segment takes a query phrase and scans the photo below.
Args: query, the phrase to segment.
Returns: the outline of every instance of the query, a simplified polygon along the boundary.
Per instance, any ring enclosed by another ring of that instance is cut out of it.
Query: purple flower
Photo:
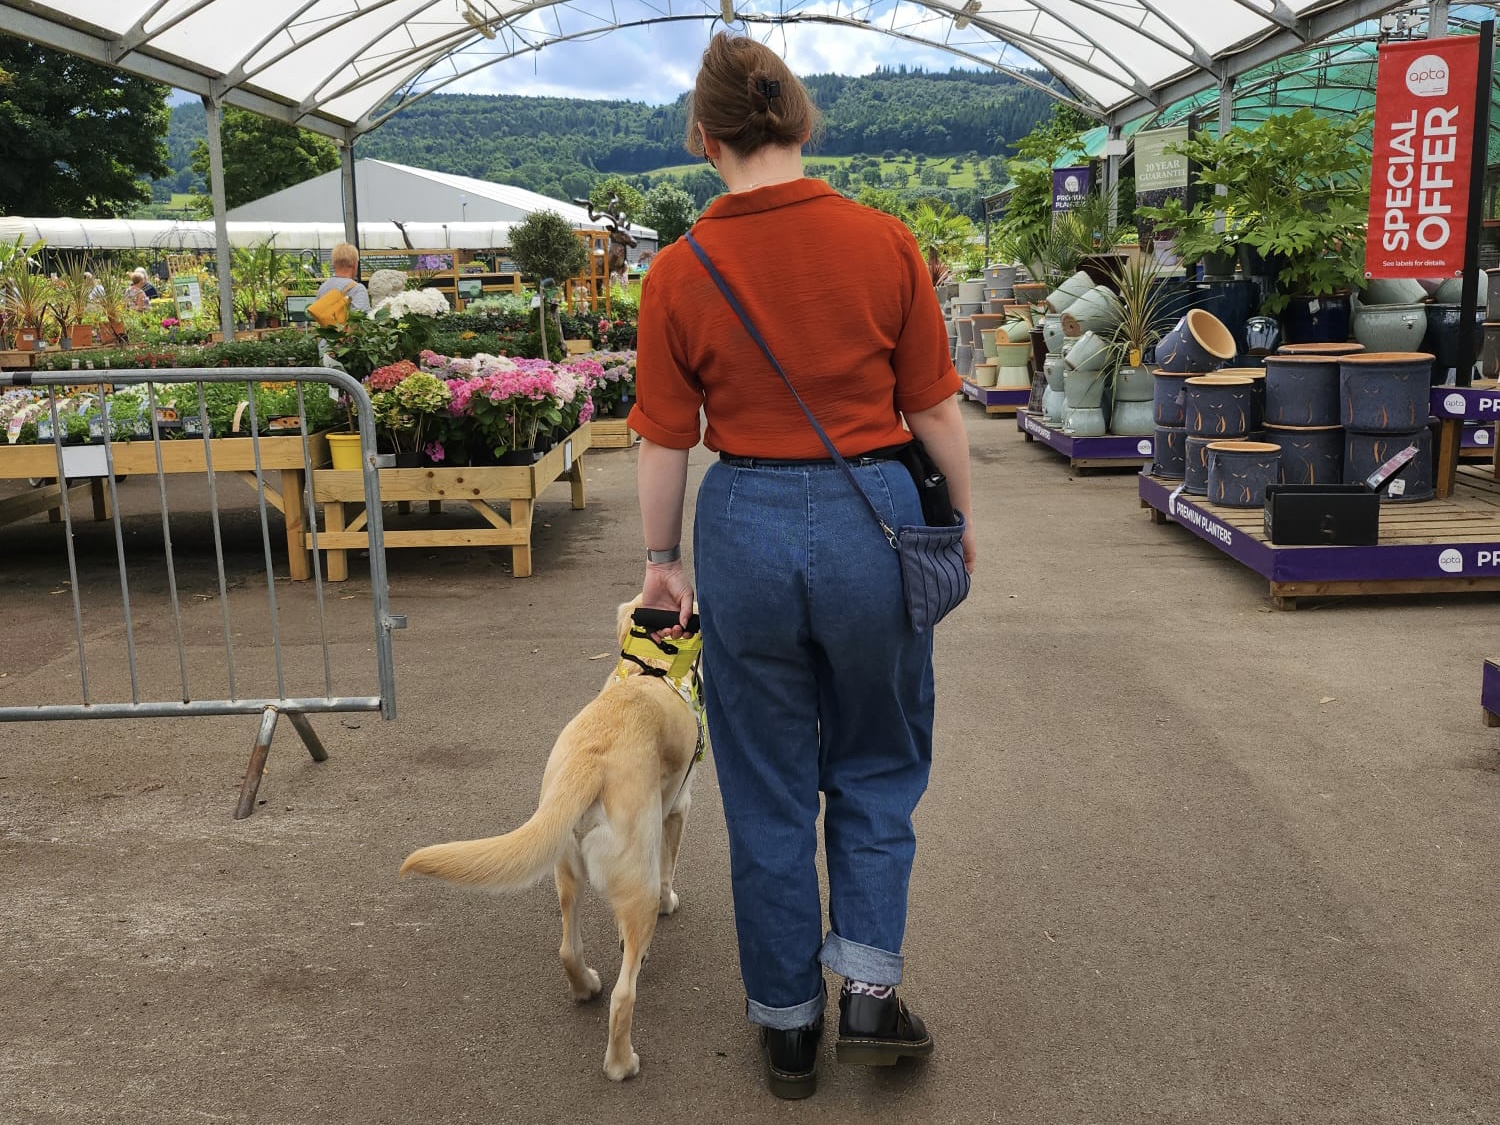
[[[442,443],[438,441],[434,441],[427,445],[424,450],[429,460],[436,464],[444,461],[446,456],[445,449]]]

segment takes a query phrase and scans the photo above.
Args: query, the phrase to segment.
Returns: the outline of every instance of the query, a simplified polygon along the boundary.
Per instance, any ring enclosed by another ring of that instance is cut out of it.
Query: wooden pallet
[[[1204,498],[1178,493],[1179,482],[1142,475],[1140,486],[1141,501],[1157,523],[1176,522],[1269,580],[1269,594],[1280,608],[1295,608],[1297,597],[1500,591],[1500,486],[1488,466],[1462,465],[1458,470],[1453,496],[1414,503],[1381,503],[1378,543],[1374,546],[1277,546],[1265,534],[1263,508],[1233,508],[1210,504]]]

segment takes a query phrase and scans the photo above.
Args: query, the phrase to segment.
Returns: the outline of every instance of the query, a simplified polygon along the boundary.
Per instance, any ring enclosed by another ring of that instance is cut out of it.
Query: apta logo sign
[[[1421,97],[1436,97],[1446,95],[1449,89],[1449,74],[1446,62],[1442,57],[1432,54],[1424,54],[1413,61],[1406,71],[1405,80],[1408,90],[1414,95]]]

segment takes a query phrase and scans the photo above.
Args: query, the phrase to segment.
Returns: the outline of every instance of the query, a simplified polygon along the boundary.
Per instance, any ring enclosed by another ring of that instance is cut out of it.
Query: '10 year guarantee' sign
[[[1463,274],[1477,89],[1478,37],[1465,36],[1380,45],[1365,275],[1369,278],[1431,278]]]

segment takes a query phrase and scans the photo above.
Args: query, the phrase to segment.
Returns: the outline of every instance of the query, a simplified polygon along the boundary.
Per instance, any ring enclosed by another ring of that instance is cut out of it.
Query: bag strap
[[[883,518],[873,501],[854,475],[849,465],[834,445],[792,383],[767,343],[750,319],[732,290],[690,231],[684,238],[745,328],[785,384],[832,458],[858,493],[863,498],[890,545],[897,548],[897,534]]]

